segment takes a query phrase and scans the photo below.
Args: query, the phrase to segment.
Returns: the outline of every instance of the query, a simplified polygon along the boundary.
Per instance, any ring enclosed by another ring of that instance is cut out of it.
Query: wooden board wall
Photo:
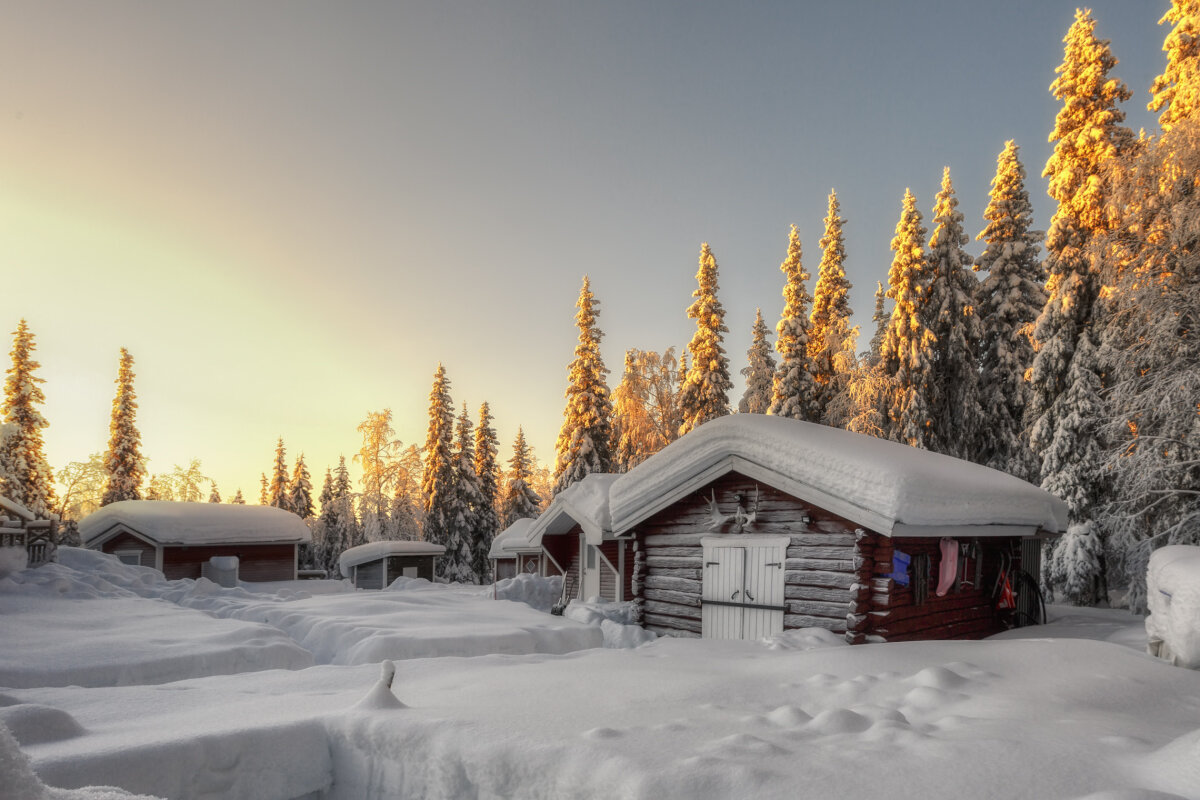
[[[733,515],[739,503],[745,512],[755,512],[755,523],[742,529],[741,534],[782,534],[790,537],[785,564],[785,628],[820,627],[840,633],[865,619],[869,575],[873,564],[865,563],[856,546],[856,524],[739,474],[729,473],[637,526],[638,546],[645,550],[645,571],[640,584],[645,627],[663,635],[699,636],[701,632],[701,592],[703,561],[701,538],[735,532],[730,522],[714,531],[709,501],[714,498],[721,515]]]

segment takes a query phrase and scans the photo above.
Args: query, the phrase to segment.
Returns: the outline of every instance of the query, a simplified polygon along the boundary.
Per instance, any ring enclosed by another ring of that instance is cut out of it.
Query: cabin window
[[[596,548],[589,545],[586,548],[586,569],[596,569]]]
[[[141,566],[141,561],[142,551],[138,550],[118,550],[113,553],[121,563],[136,566]]]

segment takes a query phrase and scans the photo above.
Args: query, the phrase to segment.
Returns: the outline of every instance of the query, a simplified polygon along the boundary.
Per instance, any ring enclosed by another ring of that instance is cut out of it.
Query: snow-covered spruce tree
[[[259,505],[268,505],[269,498],[268,491],[268,482],[265,473],[260,473],[260,486]],[[158,499],[156,498],[150,498],[148,495],[147,499]]]
[[[741,370],[741,374],[746,377],[746,389],[739,404],[739,413],[767,414],[771,404],[776,363],[772,355],[772,348],[767,339],[770,330],[762,318],[761,309],[756,309],[756,316],[752,331],[752,344],[747,352],[748,366]]]
[[[1075,496],[1094,497],[1101,494],[1106,476],[1096,460],[1090,473],[1058,455],[1064,452],[1083,453],[1101,449],[1101,441],[1065,443],[1067,436],[1100,437],[1101,426],[1076,424],[1074,402],[1100,388],[1101,360],[1096,354],[1094,332],[1104,325],[1095,320],[1102,279],[1091,246],[1112,224],[1108,202],[1112,163],[1134,150],[1135,138],[1121,123],[1125,116],[1116,106],[1131,96],[1124,83],[1108,75],[1117,62],[1106,40],[1096,40],[1091,12],[1079,11],[1065,41],[1065,56],[1050,91],[1064,103],[1049,140],[1057,144],[1043,174],[1049,178],[1049,195],[1059,203],[1046,238],[1047,302],[1034,327],[1035,355],[1030,373],[1032,389],[1025,419],[1033,455],[1039,460],[1042,486],[1064,487],[1067,480],[1088,483],[1074,489]],[[1075,525],[1091,524],[1092,503],[1075,503],[1069,521]],[[1074,362],[1081,350],[1087,350],[1087,359],[1077,366]],[[1067,599],[1085,603],[1091,598],[1081,594]],[[1106,542],[1105,530],[1095,526],[1093,532]],[[1074,381],[1085,381],[1084,386],[1074,387]],[[1086,349],[1080,342],[1090,338]]]
[[[769,414],[805,421],[819,421],[819,410],[815,403],[815,385],[808,359],[810,297],[806,284],[809,277],[802,264],[802,249],[796,226],[791,225],[787,256],[780,267],[786,278],[783,293],[785,303],[777,328],[776,349],[780,356],[780,361],[774,376]]]
[[[486,584],[492,582],[489,554],[493,538],[500,531],[499,504],[499,472],[496,461],[498,442],[496,432],[492,425],[493,420],[488,403],[484,401],[479,410],[479,422],[475,429],[474,452],[474,469],[480,497],[479,504],[475,511],[475,528],[471,543],[472,553],[472,568],[479,582]]]
[[[612,471],[611,441],[612,405],[605,377],[608,372],[600,353],[600,341],[603,335],[596,322],[599,304],[591,291],[589,278],[585,275],[577,305],[576,321],[579,333],[573,359],[568,368],[568,385],[565,394],[567,400],[556,445],[556,456],[554,493],[557,494],[591,473],[603,473]]]
[[[277,441],[273,471],[267,495],[267,504],[274,507],[288,509],[288,472],[285,457],[285,447],[281,437]]]
[[[209,503],[216,504],[220,504],[222,501],[220,493],[216,483],[212,481],[210,494],[208,500]]]
[[[336,540],[337,533],[335,521],[336,511],[333,501],[333,480],[331,470],[327,468],[319,499],[320,511],[312,527],[314,556],[317,567],[325,570],[328,578],[337,578],[337,557],[341,551]]]
[[[840,217],[840,206],[835,191],[831,191],[828,200],[828,211],[824,221],[824,234],[819,242],[822,252],[815,284],[808,345],[808,358],[815,386],[814,402],[819,421],[839,427],[845,422],[845,411],[838,411],[838,396],[844,393],[856,364],[855,353],[858,329],[850,324],[853,311],[849,305],[849,292],[852,287],[845,274],[844,218]]]
[[[1116,580],[1129,586],[1130,609],[1144,611],[1146,566],[1153,548],[1168,544],[1200,545],[1200,415],[1195,404],[1200,396],[1200,266],[1200,116],[1176,121],[1171,129],[1132,160],[1117,184],[1113,203],[1125,213],[1119,227],[1101,240],[1097,250],[1118,262],[1106,271],[1122,275],[1116,283],[1114,311],[1104,332],[1110,351],[1122,354],[1113,364],[1107,398],[1111,417],[1107,440],[1113,444],[1109,460],[1113,490],[1102,521],[1110,533],[1110,570],[1115,570]]]
[[[926,232],[913,194],[906,189],[901,214],[891,246],[895,255],[890,269],[888,296],[894,303],[881,350],[880,362],[882,375],[890,380],[887,419],[888,438],[925,449],[936,441],[932,416],[936,403],[933,367],[936,340],[926,321],[928,317],[929,270],[923,247]]]
[[[411,444],[400,453],[394,465],[394,490],[384,536],[390,540],[421,540],[421,488],[422,454],[420,448]]]
[[[430,394],[429,423],[424,451],[425,459],[422,479],[423,531],[425,540],[446,547],[445,555],[437,561],[437,578],[449,581],[461,580],[461,568],[465,560],[469,561],[469,551],[457,526],[458,502],[456,467],[454,452],[454,418],[452,401],[449,393],[450,383],[443,366],[439,364]]]
[[[31,356],[36,348],[33,335],[23,318],[15,331],[11,357],[11,366],[6,372],[4,404],[0,410],[3,422],[11,426],[6,433],[2,457],[7,474],[6,486],[0,488],[7,497],[23,505],[38,517],[46,518],[55,505],[54,474],[45,458],[42,430],[50,425],[37,407],[46,401],[40,385],[45,381],[34,374],[41,365]]]
[[[303,452],[297,458],[288,487],[287,509],[306,520],[313,516],[312,487],[310,474],[305,463]]]
[[[342,543],[342,550],[338,550],[338,555],[345,549],[366,543],[365,532],[355,513],[355,498],[344,456],[339,456],[339,463],[334,472],[333,503],[337,509],[337,523],[338,527],[337,540]]]
[[[1101,483],[1094,478],[1104,470],[1104,455],[1098,440],[1105,409],[1100,396],[1101,388],[1097,353],[1088,331],[1084,331],[1078,340],[1066,382],[1067,388],[1056,404],[1060,411],[1053,433],[1043,429],[1049,418],[1044,416],[1032,432],[1035,439],[1049,442],[1042,452],[1043,469],[1046,475],[1042,487],[1066,501],[1070,523],[1067,534],[1055,543],[1048,571],[1050,583],[1074,604],[1090,605],[1107,598],[1103,533],[1095,522],[1097,506],[1101,499]]]
[[[985,215],[986,225],[976,238],[985,242],[985,249],[975,263],[974,270],[988,272],[978,292],[978,316],[983,324],[983,337],[980,347],[980,399],[983,411],[978,440],[978,460],[986,465],[1037,483],[1041,472],[1033,460],[1023,422],[1030,389],[1024,375],[1033,362],[1032,326],[1045,305],[1044,275],[1038,256],[1042,231],[1032,230],[1033,211],[1025,185],[1025,170],[1019,158],[1019,147],[1010,139],[999,156]]]
[[[649,442],[655,431],[647,407],[649,388],[645,379],[640,351],[632,348],[626,351],[622,376],[612,395],[613,413],[611,430],[613,439],[610,449],[613,455],[613,469],[624,474],[651,454]]]
[[[474,551],[473,544],[478,528],[477,512],[483,500],[474,467],[473,425],[464,402],[457,423],[453,457],[454,469],[453,488],[453,503],[448,511],[451,521],[451,543],[443,559],[452,559],[453,563],[447,567],[448,580],[466,583],[478,583],[478,577],[473,568]]]
[[[541,499],[531,487],[532,470],[532,456],[520,427],[513,446],[513,457],[508,461],[509,469],[508,479],[501,503],[501,524],[505,529],[519,519],[534,518],[538,515],[541,503]]]
[[[696,320],[697,329],[688,347],[692,362],[681,387],[679,401],[682,420],[679,431],[680,437],[707,421],[730,414],[728,391],[732,388],[728,360],[723,345],[723,338],[728,329],[724,320],[725,312],[718,298],[718,265],[707,243],[702,243],[697,276],[698,287],[692,295],[695,299],[687,312],[689,318]]]
[[[141,499],[140,487],[145,475],[144,460],[140,451],[141,438],[135,422],[136,410],[138,406],[134,389],[133,357],[125,348],[121,348],[117,380],[117,392],[113,401],[110,423],[110,438],[104,461],[107,480],[101,505],[107,505],[116,501]]]
[[[1174,26],[1164,41],[1163,49],[1167,54],[1167,64],[1163,73],[1155,79],[1150,91],[1153,97],[1148,106],[1149,111],[1161,111],[1159,123],[1164,132],[1170,131],[1174,124],[1195,115],[1200,108],[1200,0],[1172,0],[1172,6],[1159,21],[1160,25],[1169,21]]]
[[[929,243],[928,263],[930,279],[928,300],[925,306],[927,323],[935,338],[932,380],[935,387],[932,410],[934,444],[929,448],[972,461],[978,458],[977,435],[982,413],[978,393],[977,354],[984,332],[975,307],[978,283],[971,269],[973,259],[963,248],[969,237],[963,232],[963,221],[949,171],[946,166],[934,209],[933,230]]]
[[[243,495],[242,490],[238,488],[234,496],[230,501],[230,504],[246,505]]]

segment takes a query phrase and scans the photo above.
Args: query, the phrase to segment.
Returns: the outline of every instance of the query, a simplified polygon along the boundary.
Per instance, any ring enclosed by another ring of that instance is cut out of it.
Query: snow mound
[[[39,744],[54,741],[60,741],[82,735],[85,731],[75,718],[61,709],[38,704],[16,704],[0,708],[0,723],[6,726],[21,745]]]
[[[0,578],[4,578],[13,573],[21,571],[27,567],[28,561],[28,554],[25,548],[21,547],[0,547]]]
[[[63,789],[48,787],[40,780],[34,771],[28,757],[21,751],[17,740],[4,723],[0,721],[0,785],[3,789],[3,796],[15,800],[163,800],[149,795],[136,795],[114,787],[92,786],[75,789]]]
[[[1151,555],[1147,575],[1147,602],[1150,613],[1145,622],[1149,652],[1177,665],[1200,669],[1200,546],[1172,545],[1158,549]]]
[[[805,651],[830,647],[849,646],[843,635],[837,634],[823,628],[801,628],[790,630],[762,639],[761,643],[769,650],[792,650]]]
[[[562,595],[562,576],[545,577],[528,574],[522,574],[508,579],[502,579],[495,584],[495,599],[518,601],[524,603],[537,610],[548,613]]]
[[[634,602],[610,603],[593,599],[586,602],[573,599],[564,611],[563,616],[586,625],[599,627],[603,635],[603,646],[607,648],[634,648],[655,640],[657,636],[654,632],[646,630],[635,623],[637,611]]]

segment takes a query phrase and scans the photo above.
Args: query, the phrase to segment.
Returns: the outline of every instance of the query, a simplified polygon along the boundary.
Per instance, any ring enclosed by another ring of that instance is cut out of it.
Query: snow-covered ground
[[[353,592],[330,582],[309,593],[296,583],[225,591],[198,582],[154,580],[91,554],[66,551],[65,563],[0,579],[0,654],[6,669],[27,679],[20,687],[1,677],[0,714],[21,748],[0,732],[0,787],[26,786],[16,797],[39,797],[36,781],[17,778],[25,756],[45,783],[60,787],[109,786],[169,798],[595,797],[714,798],[720,797],[1079,798],[1118,800],[1200,796],[1200,674],[1147,657],[1141,620],[1124,612],[1051,608],[1052,625],[992,640],[850,646],[818,631],[799,631],[761,643],[660,639],[624,649],[601,648],[601,624],[621,625],[621,610],[582,606],[556,618],[518,603],[491,601],[491,589],[407,585],[384,592]],[[33,681],[55,628],[72,636],[98,662],[125,652],[152,657],[155,641],[181,646],[208,624],[231,625],[228,641],[288,644],[295,650],[257,648],[260,661],[245,671],[156,666],[156,685],[61,686]],[[401,656],[379,655],[370,641],[409,638],[443,642],[442,625],[491,630],[478,638],[497,649],[468,658],[424,644],[400,648]],[[140,639],[131,624],[117,641],[99,624],[104,608],[135,609],[153,632]],[[392,691],[404,707],[381,708],[380,658],[397,658]],[[358,653],[355,664],[334,664],[333,643]],[[564,652],[579,630],[588,632],[579,650]],[[317,665],[286,663],[298,650]],[[72,797],[102,797],[92,789]],[[534,652],[549,640],[558,648]]]

